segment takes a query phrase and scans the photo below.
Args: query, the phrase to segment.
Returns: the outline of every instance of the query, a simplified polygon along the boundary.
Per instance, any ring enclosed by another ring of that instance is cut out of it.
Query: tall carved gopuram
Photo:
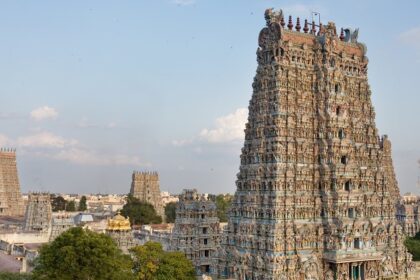
[[[20,191],[20,187],[17,167],[16,160],[16,154],[15,150],[11,149],[1,148],[0,151],[0,216],[24,216],[24,205],[22,196]]]
[[[130,192],[130,194],[141,201],[151,203],[156,211],[157,215],[161,216],[163,220],[165,218],[161,195],[160,190],[159,180],[159,176],[157,172],[144,172],[134,171],[132,175],[132,182]]]
[[[257,54],[258,65],[253,84],[253,92],[249,107],[249,114],[236,184],[237,188],[230,213],[226,239],[226,254],[221,257],[227,268],[219,270],[222,276],[238,279],[288,279],[321,280],[408,279],[414,266],[404,246],[402,230],[395,218],[396,208],[399,192],[392,165],[390,142],[386,136],[379,137],[375,122],[375,113],[371,101],[371,92],[368,84],[366,46],[357,41],[358,30],[343,29],[338,33],[334,23],[330,22],[326,25],[296,21],[295,27],[291,17],[284,19],[282,12],[270,9],[265,12],[266,25],[259,34]]]

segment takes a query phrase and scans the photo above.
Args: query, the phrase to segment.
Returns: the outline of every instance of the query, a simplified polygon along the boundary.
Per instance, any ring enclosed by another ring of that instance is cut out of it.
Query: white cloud
[[[152,164],[142,161],[138,156],[115,153],[103,153],[87,147],[83,145],[78,141],[74,139],[67,139],[49,132],[44,131],[27,136],[17,137],[17,141],[13,141],[4,135],[0,134],[0,147],[8,146],[12,143],[17,143],[18,147],[26,154],[56,160],[65,161],[76,164],[87,165],[100,165],[104,166],[129,165],[141,167],[148,167]]]
[[[172,2],[177,5],[182,6],[186,6],[190,5],[195,4],[195,0],[173,0]]]
[[[0,147],[4,147],[8,146],[11,142],[10,140],[7,136],[0,134]]]
[[[400,40],[404,43],[409,45],[413,45],[417,47],[420,47],[420,27],[415,27],[417,28],[413,28],[407,31],[402,33],[400,36]]]
[[[62,148],[76,145],[79,141],[72,139],[66,139],[60,136],[53,134],[49,132],[39,132],[41,133],[34,134],[29,136],[19,137],[17,141],[18,145],[23,147],[42,148]]]
[[[415,62],[420,63],[420,27],[416,27],[402,33],[398,38],[398,41],[401,42],[414,50],[416,58],[417,58]]]
[[[77,125],[78,127],[83,128],[103,128],[110,129],[118,127],[116,122],[110,122],[107,124],[103,125],[95,123],[90,122],[88,118],[85,117],[81,119],[81,120]]]
[[[247,114],[248,110],[245,108],[239,108],[233,113],[217,118],[215,124],[214,128],[207,128],[203,129],[200,133],[200,137],[201,139],[211,143],[216,143],[229,142],[236,141],[244,139],[244,134],[245,124],[247,120]]]
[[[85,165],[124,165],[147,166],[151,165],[148,163],[143,163],[138,156],[132,156],[121,154],[111,155],[113,154],[102,154],[84,149],[74,147],[74,148],[65,149],[53,154],[43,154],[46,156],[54,159],[66,161],[73,163]]]
[[[173,146],[180,147],[187,145],[188,145],[194,142],[194,139],[185,139],[183,140],[173,140],[172,143]]]
[[[30,115],[33,120],[39,121],[47,119],[54,119],[58,116],[58,112],[53,108],[46,106],[44,106],[33,110],[30,114]]]

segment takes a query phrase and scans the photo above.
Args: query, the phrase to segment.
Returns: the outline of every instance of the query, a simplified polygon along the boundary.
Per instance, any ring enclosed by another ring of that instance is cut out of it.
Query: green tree
[[[192,280],[196,279],[195,269],[194,269],[193,265],[190,260],[188,260],[182,252],[166,252],[161,259],[158,270],[156,274],[158,280]]]
[[[67,201],[61,196],[55,196],[53,193],[51,196],[52,211],[57,212],[57,211],[61,211],[65,210]]]
[[[405,241],[405,245],[410,253],[413,255],[413,260],[416,261],[420,261],[420,232],[419,232],[413,237],[407,237]]]
[[[35,265],[33,275],[33,280],[104,280],[124,280],[133,279],[131,270],[132,262],[128,255],[124,255],[112,239],[104,234],[95,233],[91,231],[78,227],[67,230],[50,243],[41,247],[39,255],[35,261]]]
[[[142,202],[133,196],[129,195],[126,203],[121,211],[121,214],[126,217],[129,217],[132,224],[138,225],[147,224],[157,224],[162,223],[162,217],[158,216],[154,208],[150,203]]]
[[[169,223],[174,223],[175,221],[176,215],[176,211],[177,203],[175,202],[171,202],[165,205],[165,210],[166,222]]]
[[[72,201],[67,202],[65,209],[67,211],[71,212],[75,212],[76,210],[76,205],[74,200],[70,200]]]
[[[87,210],[87,202],[86,204],[87,199],[86,196],[82,196],[79,203],[78,210],[78,211],[82,211],[82,212]]]
[[[217,214],[220,222],[227,222],[228,215],[227,214],[232,202],[232,196],[229,194],[220,194],[216,196],[215,201],[216,206],[217,210]]]
[[[3,280],[30,280],[32,279],[31,275],[27,274],[15,273],[4,272],[0,272],[0,279]]]
[[[130,249],[134,259],[134,264],[133,268],[136,279],[141,280],[192,280],[196,279],[195,271],[191,261],[187,259],[183,253],[179,252],[164,252],[161,244],[156,242],[148,242],[143,245]]]

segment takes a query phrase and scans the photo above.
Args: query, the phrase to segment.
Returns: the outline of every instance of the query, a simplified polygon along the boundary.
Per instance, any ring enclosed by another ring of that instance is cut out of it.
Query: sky
[[[265,25],[264,10],[271,7],[283,9],[285,15],[310,19],[313,11],[320,12],[323,24],[333,20],[338,27],[360,28],[359,40],[368,46],[369,80],[379,133],[388,135],[393,145],[393,159],[401,192],[420,192],[416,185],[420,170],[418,162],[420,158],[420,90],[418,85],[420,61],[420,1],[312,1],[227,0],[81,1],[36,1],[0,0],[0,146],[16,148],[19,173],[22,191],[43,191],[73,193],[129,193],[132,170],[159,171],[161,189],[176,193],[185,188],[196,188],[201,192],[219,193],[234,192],[248,104],[252,93],[251,86],[256,69],[256,54],[258,33]]]

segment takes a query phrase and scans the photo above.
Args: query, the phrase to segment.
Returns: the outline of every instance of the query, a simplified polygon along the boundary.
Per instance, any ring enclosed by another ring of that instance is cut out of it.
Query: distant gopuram
[[[28,203],[26,208],[25,219],[25,223],[24,230],[29,231],[48,232],[51,230],[52,218],[52,208],[51,201],[49,193],[29,193],[28,198]]]
[[[14,149],[1,148],[0,151],[0,216],[24,216],[24,205],[20,189],[16,160],[16,153]]]
[[[146,202],[152,204],[156,211],[156,213],[164,219],[164,211],[160,191],[159,180],[159,176],[157,172],[142,172],[134,171],[132,175],[132,182],[131,187],[130,194],[141,201]]]
[[[258,66],[253,84],[253,92],[249,107],[249,115],[245,130],[245,141],[242,149],[240,169],[236,181],[237,188],[229,215],[226,242],[225,269],[220,271],[221,276],[244,280],[281,279],[322,280],[409,279],[414,267],[409,254],[403,244],[404,238],[401,227],[396,221],[396,203],[399,198],[399,191],[393,169],[390,140],[385,136],[379,136],[375,123],[375,112],[371,102],[371,91],[368,84],[366,46],[357,41],[358,30],[344,29],[338,32],[333,21],[326,24],[296,20],[295,25],[291,18],[285,19],[282,12],[269,9],[265,12],[266,26],[259,33],[257,55]]]

